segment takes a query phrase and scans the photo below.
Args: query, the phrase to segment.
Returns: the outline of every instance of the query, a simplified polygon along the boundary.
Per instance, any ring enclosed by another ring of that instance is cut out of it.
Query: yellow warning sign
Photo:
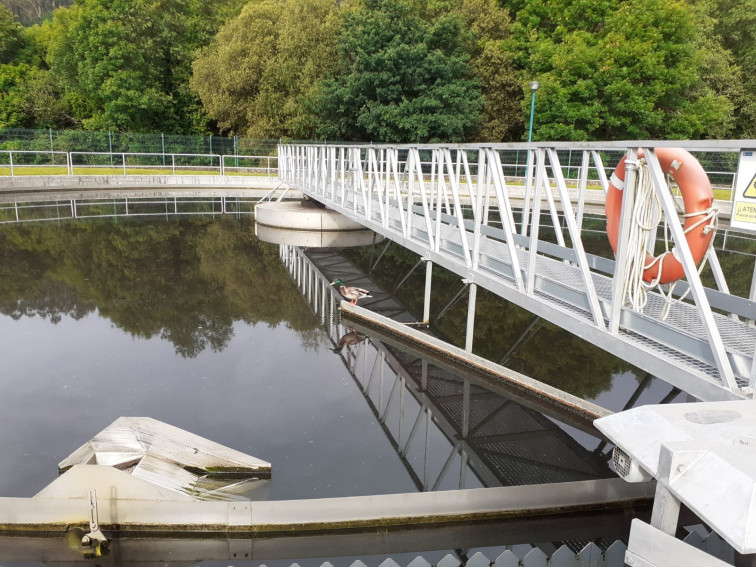
[[[756,204],[744,203],[740,202],[736,204],[733,219],[734,221],[752,224],[756,222]]]
[[[733,210],[730,222],[732,229],[756,232],[756,149],[747,149],[741,151],[736,178],[733,205]]]
[[[754,175],[748,184],[742,196],[748,198],[756,199],[756,175]]]

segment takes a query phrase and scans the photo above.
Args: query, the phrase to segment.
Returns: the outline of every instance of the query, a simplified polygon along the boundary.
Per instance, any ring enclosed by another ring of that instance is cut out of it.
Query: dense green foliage
[[[22,36],[23,28],[16,20],[12,12],[0,4],[0,64],[8,63],[14,60],[22,45],[23,41]]]
[[[482,101],[478,82],[473,78],[464,44],[463,28],[459,18],[444,15],[429,23],[415,15],[410,4],[398,0],[365,0],[365,9],[351,10],[346,14],[338,46],[339,68],[335,77],[325,81],[313,104],[314,114],[319,118],[318,133],[325,138],[395,142],[461,141],[479,126]]]
[[[179,132],[204,130],[206,119],[195,96],[188,88],[191,62],[197,49],[211,39],[219,23],[219,18],[233,6],[234,0],[217,1],[212,3],[196,0],[177,2],[173,0],[82,0],[68,9],[60,9],[54,13],[47,45],[47,62],[51,70],[64,86],[65,96],[75,116],[88,129],[115,129],[131,131],[154,131]]]
[[[522,0],[217,0],[77,0],[69,7],[59,0],[3,1],[0,5],[0,127],[49,127],[144,132],[217,133],[266,138],[282,137],[385,141],[515,141],[524,139],[530,103],[529,81],[538,80],[534,138],[559,140],[756,137],[756,84],[747,80],[756,68],[756,0]],[[43,22],[24,28],[5,5],[24,15],[24,22]]]
[[[719,128],[731,109],[727,100],[703,84],[697,53],[697,19],[691,17],[689,5],[682,1],[654,0],[605,0],[598,2],[591,0],[563,1],[531,0],[520,12],[513,28],[512,50],[519,54],[519,67],[530,67],[532,76],[541,83],[536,110],[539,120],[535,130],[536,139],[594,139],[697,138],[711,133],[711,128]]]
[[[273,138],[284,136],[304,138],[312,134],[312,121],[303,108],[301,98],[312,92],[320,78],[333,68],[338,24],[337,10],[332,0],[291,0],[285,3],[274,0],[248,3],[239,16],[223,25],[212,43],[194,62],[191,86],[199,95],[207,112],[216,120],[222,129],[252,137]]]

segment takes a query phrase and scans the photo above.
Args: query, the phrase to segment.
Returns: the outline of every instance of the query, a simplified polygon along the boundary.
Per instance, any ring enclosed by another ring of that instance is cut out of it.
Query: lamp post
[[[534,115],[534,108],[536,93],[540,85],[538,81],[531,81],[530,86],[532,93],[530,116],[529,129],[528,142],[530,143],[532,139],[532,135]]]
[[[526,188],[525,202],[522,213],[521,230],[521,235],[527,236],[529,208],[531,188],[531,176],[530,171],[531,151],[528,147],[527,151],[525,188]],[[534,109],[536,92],[541,84],[537,81],[531,81],[530,86],[532,93],[530,114],[528,140],[529,144],[532,139],[532,135],[534,115]]]

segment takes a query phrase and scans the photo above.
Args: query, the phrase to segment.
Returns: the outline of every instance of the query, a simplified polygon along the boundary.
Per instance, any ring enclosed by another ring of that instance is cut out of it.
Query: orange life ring
[[[686,234],[686,239],[697,265],[703,260],[715,231],[708,229],[708,223],[699,222],[701,217],[709,213],[713,203],[713,192],[709,179],[700,163],[686,150],[679,148],[656,148],[655,152],[663,171],[671,175],[682,192],[685,213],[684,230],[690,229]],[[624,187],[626,155],[620,161],[612,175],[606,199],[605,208],[607,219],[607,235],[613,250],[616,254],[622,203],[622,191]],[[644,281],[653,282],[658,277],[658,283],[667,284],[685,277],[683,266],[673,253],[665,252],[663,262],[659,262],[654,256],[647,254],[643,276]],[[659,275],[660,263],[663,269]],[[638,158],[643,157],[640,151]]]

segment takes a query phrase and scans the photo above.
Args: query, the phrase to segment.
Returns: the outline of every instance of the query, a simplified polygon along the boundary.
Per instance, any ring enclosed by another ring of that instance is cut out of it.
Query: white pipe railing
[[[54,151],[0,150],[0,177],[8,174],[12,177],[35,175],[59,175],[64,176],[101,174],[100,171],[92,174],[93,170],[106,170],[108,175],[117,172],[121,175],[144,174],[153,171],[157,175],[179,175],[194,172],[215,172],[219,175],[263,175],[269,178],[275,178],[278,174],[278,156],[233,155],[176,153],[101,152],[74,151],[70,152]]]

